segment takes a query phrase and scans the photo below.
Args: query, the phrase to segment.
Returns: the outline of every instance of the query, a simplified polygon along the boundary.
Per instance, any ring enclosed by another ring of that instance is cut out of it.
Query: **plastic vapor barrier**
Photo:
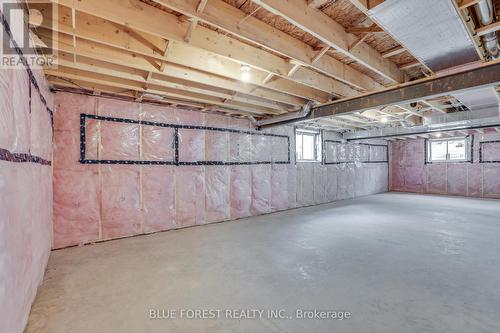
[[[470,143],[467,149],[472,158],[465,162],[455,163],[426,163],[426,143],[424,139],[392,142],[391,147],[391,173],[390,190],[397,191],[465,196],[487,198],[500,198],[500,135],[494,131],[492,133],[476,134],[470,137]]]
[[[52,98],[42,72],[33,70],[28,67],[19,66],[19,68],[0,67],[0,237],[0,332],[19,333],[23,331],[38,287],[42,281],[51,246],[52,194],[52,173],[51,169],[52,149]],[[2,24],[0,28],[2,35],[8,26],[2,14]],[[4,41],[7,46],[9,41]]]
[[[139,234],[235,219],[387,191],[388,179],[387,148],[345,143],[338,147],[339,155],[331,158],[346,160],[338,164],[295,162],[295,134],[293,126],[285,126],[257,132],[246,119],[145,104],[67,93],[56,93],[56,106],[54,160],[54,247],[58,248]]]

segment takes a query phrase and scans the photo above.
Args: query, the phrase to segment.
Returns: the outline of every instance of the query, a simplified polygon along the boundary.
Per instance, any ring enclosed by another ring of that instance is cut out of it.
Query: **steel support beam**
[[[442,77],[430,78],[421,80],[396,88],[385,90],[371,94],[353,98],[340,100],[313,108],[310,117],[311,119],[336,115],[345,113],[360,112],[371,109],[376,109],[396,104],[406,104],[418,101],[424,99],[428,99],[447,95],[454,93],[487,86],[493,86],[500,85],[500,63],[498,61],[490,65],[485,65],[475,69]]]
[[[455,73],[445,76],[431,77],[377,92],[347,99],[343,99],[314,107],[311,112],[307,117],[294,120],[294,122],[305,121],[325,117],[329,117],[342,114],[346,114],[385,107],[398,104],[407,104],[425,99],[434,98],[488,86],[495,86],[500,85],[500,60],[499,60],[462,72]]]

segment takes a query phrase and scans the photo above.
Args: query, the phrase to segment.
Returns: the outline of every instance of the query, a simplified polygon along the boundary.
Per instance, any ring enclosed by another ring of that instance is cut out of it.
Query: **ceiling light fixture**
[[[244,81],[249,81],[251,78],[251,67],[247,65],[243,65],[240,67],[241,75],[241,79]]]
[[[382,123],[387,123],[388,122],[388,118],[386,117],[382,117],[381,120]]]

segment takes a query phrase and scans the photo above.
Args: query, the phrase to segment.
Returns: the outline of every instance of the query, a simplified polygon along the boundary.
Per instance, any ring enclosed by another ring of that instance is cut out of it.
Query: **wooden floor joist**
[[[483,36],[490,33],[499,31],[500,29],[500,21],[498,21],[486,26],[480,28],[476,30],[476,32],[477,36]]]
[[[256,114],[277,114],[275,115],[286,113],[287,111],[280,111],[263,107],[259,107],[246,103],[237,101],[227,98],[222,98],[176,88],[167,88],[152,84],[146,90],[140,83],[127,79],[121,79],[101,74],[67,68],[68,69],[59,69],[56,71],[46,70],[46,75],[50,75],[55,77],[67,79],[76,82],[92,83],[110,87],[126,89],[125,90],[142,92],[172,98],[176,98],[190,100],[200,103],[216,105],[234,109],[235,111],[240,110]]]
[[[203,110],[222,109],[241,114],[276,115],[297,110],[309,101],[325,104],[333,100],[355,98],[363,94],[384,90],[386,86],[401,84],[416,71],[403,72],[421,64],[416,60],[399,67],[403,59],[412,60],[409,53],[401,57],[394,57],[408,50],[399,45],[382,53],[374,43],[385,31],[368,18],[347,24],[337,22],[327,8],[340,5],[334,0],[253,0],[239,7],[226,0],[82,0],[52,0],[58,11],[58,16],[49,15],[50,6],[38,5],[44,18],[41,26],[36,29],[40,42],[53,42],[60,60],[59,68],[47,68],[46,72],[53,83],[66,88],[81,86],[90,91],[101,91],[130,97],[139,102],[144,101],[147,94],[158,95],[165,99],[193,102]],[[360,128],[378,126],[372,120],[359,115],[343,117],[343,124]],[[381,4],[384,0],[349,0],[364,11]],[[485,27],[477,34],[488,32],[495,27]],[[398,45],[389,36],[390,46]],[[415,115],[401,112],[407,118]]]
[[[165,71],[165,67],[158,69],[152,60],[127,51],[123,48],[117,48],[86,40],[80,40],[77,49],[77,53],[82,56],[112,63],[120,63],[126,66],[153,72],[162,73]],[[214,74],[218,75],[218,77],[211,76],[215,82],[221,82],[220,76],[229,78],[234,80],[238,80],[240,76],[239,65],[228,60],[221,59],[215,62],[208,58],[204,58],[202,54],[198,55],[195,50],[187,49],[184,46],[171,44],[168,60],[170,64],[173,64],[193,68],[201,72],[209,66],[208,61],[212,64]],[[327,95],[318,95],[315,91],[302,86],[298,85],[293,82],[279,78],[271,84],[263,84],[259,79],[260,74],[256,73],[249,83],[264,87],[269,89],[276,90],[273,94],[278,96],[281,92],[294,95],[289,97],[284,94],[280,97],[280,101],[289,99],[291,103],[295,105],[301,101],[293,96],[302,95],[302,98],[312,99],[317,98],[322,99],[326,99]],[[67,35],[63,34],[59,34],[58,48],[65,52],[71,53],[73,49],[69,49],[67,45]],[[49,41],[53,34],[40,30],[41,37]],[[196,74],[196,71],[185,69],[183,75],[189,78],[188,73]],[[241,83],[233,81],[232,85],[236,88],[245,86]],[[221,65],[216,67],[213,65],[218,63]],[[169,65],[170,68],[175,65]],[[198,80],[199,75],[196,75]]]
[[[226,31],[236,36],[250,41],[280,54],[282,54],[306,66],[310,65],[318,71],[346,83],[362,89],[371,91],[382,88],[381,85],[368,76],[341,62],[331,57],[324,57],[312,66],[310,60],[314,57],[315,51],[313,48],[287,34],[276,29],[253,17],[249,17],[243,24],[238,24],[246,15],[241,11],[234,7],[220,0],[212,0],[208,2],[204,12],[200,14],[196,12],[195,7],[196,2],[193,0],[166,0],[154,1],[158,3],[188,16],[197,18],[201,21],[218,28]],[[257,67],[262,66],[262,61],[253,65],[246,61],[242,61]],[[274,72],[279,75],[283,75],[285,72],[278,73],[272,70],[267,71]],[[257,58],[254,55],[253,60]]]
[[[460,10],[465,9],[474,5],[480,2],[480,0],[458,0],[458,5]]]
[[[98,0],[88,0],[84,2],[78,2],[76,6],[77,11],[91,15],[117,23],[147,34],[180,43],[185,43],[184,36],[189,28],[190,22],[179,21],[176,16],[159,10],[136,0],[131,0],[126,5],[118,0],[109,0],[104,3]],[[284,59],[266,51],[221,34],[201,26],[199,26],[194,32],[189,45],[195,48],[200,52],[210,52],[212,57],[216,55],[242,63],[247,64],[254,68],[273,73],[279,76],[286,77],[289,70],[289,63]],[[332,80],[330,84],[342,89],[333,93],[340,95],[351,95],[357,93],[349,86],[333,82],[332,78],[304,68],[300,70],[308,72],[308,86],[314,85],[316,89],[323,87],[326,80]],[[333,70],[337,71],[341,77],[345,80],[346,73],[353,78],[359,77],[358,83],[367,82],[372,82],[372,86],[367,83],[366,88],[373,90],[381,86],[371,79],[358,72],[358,76],[354,75],[355,70],[346,65],[333,61],[333,66],[327,65]],[[200,14],[193,8],[193,15],[205,15],[210,10],[212,1],[208,1],[204,12]],[[62,5],[67,6],[72,2],[68,0],[56,0]],[[309,64],[314,52],[311,47],[311,54],[305,61]],[[123,19],[132,15],[133,19],[129,20]],[[316,63],[321,64],[326,57]],[[137,6],[143,10],[137,11]],[[210,69],[209,65],[204,69]]]
[[[272,13],[280,16],[286,19],[291,23],[319,39],[324,43],[328,45],[380,75],[395,83],[399,83],[403,82],[403,76],[395,64],[381,57],[379,53],[368,45],[364,43],[360,44],[354,54],[349,51],[349,45],[358,38],[357,37],[347,33],[341,25],[322,12],[314,8],[308,7],[304,1],[300,0],[290,0],[286,1],[278,0],[252,0],[256,3]],[[170,1],[168,0],[163,0],[158,2]]]
[[[387,58],[400,54],[406,51],[407,50],[403,47],[401,46],[397,46],[387,51],[382,53],[382,57]]]
[[[158,80],[163,80],[167,85],[171,82],[182,81],[187,90],[194,89],[198,86],[203,85],[208,93],[211,91],[215,92],[221,88],[227,91],[237,91],[244,94],[248,94],[256,99],[268,104],[276,104],[276,100],[283,100],[282,105],[301,106],[304,100],[297,97],[295,101],[286,95],[281,96],[279,93],[257,87],[253,87],[219,77],[215,77],[202,72],[191,71],[187,69],[170,65],[165,68],[163,72],[158,71],[151,63],[146,60],[139,57],[129,56],[126,53],[103,48],[101,50],[98,45],[87,44],[88,42],[83,41],[79,43],[77,50],[78,62],[73,66],[85,66],[85,64],[96,67],[88,70],[99,72],[104,71],[111,71],[118,66],[119,69],[114,70],[113,74],[117,76],[133,74],[140,81],[145,78],[143,73],[150,73],[154,76],[147,75]],[[61,53],[59,54],[60,64],[65,64],[65,57],[71,56],[72,48],[60,42],[59,47]],[[159,75],[157,78],[153,75]]]

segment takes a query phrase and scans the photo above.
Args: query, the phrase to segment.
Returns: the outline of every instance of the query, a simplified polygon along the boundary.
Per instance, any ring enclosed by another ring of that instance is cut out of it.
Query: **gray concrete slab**
[[[274,332],[475,332],[500,332],[500,201],[389,193],[229,222],[149,235],[56,251],[52,253],[45,279],[32,309],[27,332]],[[296,309],[346,311],[351,312],[351,319],[296,319]],[[222,310],[219,319],[183,319],[181,311],[192,309]],[[225,310],[245,310],[264,310],[262,319],[230,319]],[[150,309],[177,310],[177,319],[150,319]],[[269,318],[266,310],[285,310],[283,319]]]

